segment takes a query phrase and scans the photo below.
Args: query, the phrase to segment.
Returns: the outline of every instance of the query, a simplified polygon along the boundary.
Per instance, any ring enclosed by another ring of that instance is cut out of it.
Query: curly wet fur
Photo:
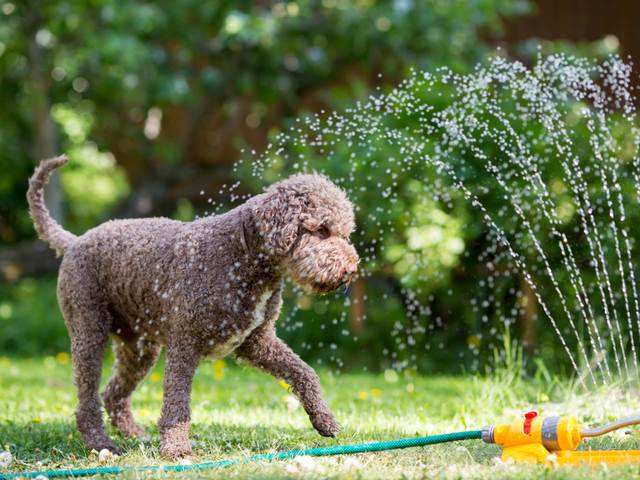
[[[156,362],[162,345],[167,350],[164,384],[164,397],[160,423],[162,454],[175,458],[192,452],[188,437],[192,380],[199,361],[206,356],[220,357],[234,352],[237,357],[291,384],[319,434],[333,437],[340,429],[324,400],[316,373],[276,336],[275,322],[280,312],[283,276],[287,275],[310,292],[328,292],[349,281],[357,269],[358,255],[348,239],[354,228],[353,207],[342,190],[320,174],[297,175],[280,182],[227,213],[188,222],[157,218],[108,221],[78,237],[63,230],[48,214],[41,192],[52,170],[66,163],[66,156],[43,161],[31,177],[28,197],[34,223],[39,236],[64,255],[59,274],[58,299],[71,339],[71,349],[79,402],[76,413],[77,426],[89,448],[117,450],[104,428],[98,391],[103,354],[109,335],[115,336],[114,347],[116,361],[113,374],[103,394],[104,404],[114,426],[127,435],[143,437],[146,432],[133,420],[130,395]]]

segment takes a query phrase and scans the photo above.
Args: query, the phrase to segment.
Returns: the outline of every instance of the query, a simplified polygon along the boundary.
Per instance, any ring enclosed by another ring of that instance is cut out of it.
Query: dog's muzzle
[[[347,292],[350,284],[356,275],[358,268],[359,259],[349,261],[344,268],[341,277],[336,282],[318,283],[312,283],[312,289],[319,293],[328,293],[336,290],[342,287],[345,287],[345,292]]]

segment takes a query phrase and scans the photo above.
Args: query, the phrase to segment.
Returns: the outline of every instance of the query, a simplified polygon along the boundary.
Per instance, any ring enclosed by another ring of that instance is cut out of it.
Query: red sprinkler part
[[[529,411],[524,414],[525,419],[523,423],[523,432],[525,435],[529,435],[531,431],[531,425],[533,421],[534,418],[538,416],[538,412],[536,411]]]

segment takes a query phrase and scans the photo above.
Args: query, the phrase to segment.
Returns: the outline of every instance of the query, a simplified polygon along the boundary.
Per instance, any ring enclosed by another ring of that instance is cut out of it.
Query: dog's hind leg
[[[99,388],[101,369],[111,321],[111,317],[102,296],[100,288],[92,282],[89,275],[79,275],[77,270],[65,269],[63,264],[59,279],[58,297],[71,340],[71,350],[78,401],[76,416],[77,427],[88,447],[95,450],[108,449],[113,452],[118,451],[105,431],[99,394]]]
[[[161,349],[159,344],[150,341],[138,340],[133,346],[117,338],[114,343],[114,351],[116,359],[112,376],[104,392],[103,397],[105,407],[111,419],[112,425],[124,434],[131,437],[148,438],[144,429],[134,421],[131,409],[131,396],[136,387],[144,378],[157,361]]]

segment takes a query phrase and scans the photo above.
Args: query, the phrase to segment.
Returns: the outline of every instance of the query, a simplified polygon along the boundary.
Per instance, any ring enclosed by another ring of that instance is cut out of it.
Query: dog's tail
[[[41,161],[29,181],[29,186],[27,194],[27,198],[34,226],[39,238],[47,242],[60,256],[77,238],[75,235],[63,229],[51,216],[45,204],[44,197],[44,188],[48,181],[53,170],[67,163],[69,158],[65,155]]]

